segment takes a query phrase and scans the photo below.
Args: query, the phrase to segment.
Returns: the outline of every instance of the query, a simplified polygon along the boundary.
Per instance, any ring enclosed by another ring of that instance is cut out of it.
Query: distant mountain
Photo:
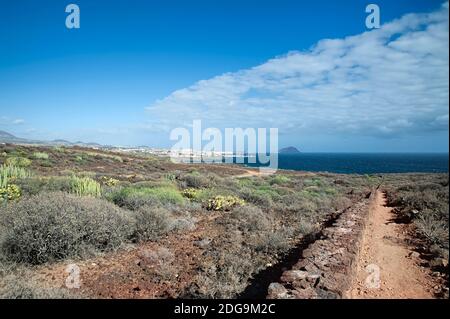
[[[103,145],[96,143],[92,142],[84,143],[86,142],[77,141],[76,143],[72,143],[72,145],[82,146],[87,147],[95,147],[99,148],[103,147]]]
[[[43,145],[58,146],[75,146],[90,147],[101,148],[105,146],[97,143],[90,142],[92,143],[87,143],[79,141],[75,143],[65,140],[61,139],[57,139],[52,141],[47,141],[31,140],[17,137],[9,133],[4,131],[0,131],[0,143],[23,144]]]
[[[290,146],[292,147],[288,147],[280,149],[279,153],[282,154],[299,154],[301,153],[297,148]]]
[[[25,139],[19,138],[9,133],[4,131],[0,131],[0,143],[27,143],[27,140]]]
[[[4,131],[0,131],[0,139],[18,139],[15,136],[9,133]]]
[[[68,146],[72,145],[72,143],[66,140],[61,139],[57,139],[50,142],[51,143],[58,146]]]

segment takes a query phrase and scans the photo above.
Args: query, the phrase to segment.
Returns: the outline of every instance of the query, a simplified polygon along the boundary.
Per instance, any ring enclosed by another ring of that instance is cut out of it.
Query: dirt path
[[[233,176],[236,178],[244,178],[256,176],[260,176],[263,175],[259,170],[255,169],[256,170],[245,169],[246,173]]]
[[[394,214],[391,208],[385,206],[386,201],[383,192],[377,191],[376,197],[370,209],[369,218],[364,234],[359,259],[357,263],[357,276],[352,288],[348,293],[348,298],[399,298],[412,299],[433,298],[431,283],[427,270],[419,266],[419,259],[406,244],[406,236],[402,226],[393,222]]]
[[[232,176],[235,178],[245,178],[257,176],[268,176],[272,175],[277,171],[271,170],[262,170],[255,168],[257,169],[244,169],[245,173]],[[313,176],[317,175],[315,173],[307,172],[296,172],[294,173],[298,176]]]

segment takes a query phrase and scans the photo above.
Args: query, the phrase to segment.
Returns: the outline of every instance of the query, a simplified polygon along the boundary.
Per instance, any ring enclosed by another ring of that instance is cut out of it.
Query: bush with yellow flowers
[[[0,202],[3,201],[11,201],[16,200],[20,198],[21,194],[20,188],[16,185],[12,184],[10,184],[5,187],[1,188],[0,189]]]
[[[103,176],[101,179],[102,184],[109,187],[113,187],[118,185],[119,181],[119,180],[109,177]]]
[[[208,210],[221,211],[229,211],[233,208],[237,206],[241,206],[245,205],[245,201],[235,196],[226,196],[218,195],[208,201],[207,208]]]
[[[198,196],[199,192],[197,189],[192,188],[188,188],[188,189],[183,190],[182,195],[187,198],[191,200],[195,200]]]

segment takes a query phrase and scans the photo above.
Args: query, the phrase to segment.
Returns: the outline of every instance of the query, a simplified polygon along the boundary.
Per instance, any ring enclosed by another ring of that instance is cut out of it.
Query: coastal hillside
[[[364,175],[279,171],[273,175],[263,175],[257,170],[237,165],[175,164],[167,158],[150,155],[107,151],[78,147],[44,147],[7,144],[0,146],[0,297],[6,298],[334,298],[394,297],[399,298],[448,298],[448,174],[391,174]],[[389,273],[383,273],[382,290],[375,295],[364,286],[363,274],[368,264],[376,264]],[[79,270],[81,283],[77,290],[66,284],[68,266]],[[411,290],[402,290],[397,277],[400,268],[405,271],[400,279],[411,283]],[[379,249],[375,245],[385,245],[390,256],[371,254]],[[350,268],[337,265],[357,265]]]

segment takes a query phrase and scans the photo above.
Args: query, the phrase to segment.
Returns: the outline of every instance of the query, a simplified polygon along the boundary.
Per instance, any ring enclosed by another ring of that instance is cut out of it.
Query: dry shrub
[[[446,248],[448,251],[449,245],[449,232],[448,223],[442,220],[437,219],[432,213],[428,214],[419,214],[414,222],[418,230],[422,235],[426,237],[428,241],[432,244],[437,244],[442,247]]]
[[[135,241],[141,242],[148,241],[153,241],[172,231],[187,231],[195,229],[195,219],[191,217],[189,213],[182,215],[178,215],[167,208],[156,206],[142,206],[133,214],[136,220],[136,224],[133,237]]]
[[[247,285],[247,281],[255,267],[255,261],[248,255],[242,255],[238,252],[222,251],[214,251],[218,255],[211,259],[203,260],[200,270],[195,280],[195,284],[192,285],[188,293],[189,297],[200,298],[205,298],[224,299],[235,298],[237,294],[243,291]]]
[[[100,251],[108,251],[118,247],[129,238],[133,230],[134,221],[127,212],[103,200],[92,198],[83,198],[63,193],[48,193],[34,196],[17,203],[7,206],[6,211],[0,215],[0,227],[3,234],[0,248],[9,260],[34,264],[38,264],[70,257],[76,257]]]
[[[263,212],[260,208],[253,206],[247,205],[245,206],[237,207],[230,213],[229,218],[233,220],[233,222],[237,224],[237,228],[242,231],[246,232],[267,231],[271,229],[271,221],[267,214]]]
[[[182,183],[183,181],[185,186],[192,188],[201,188],[210,186],[210,180],[204,176],[195,174],[184,175],[180,180]]]
[[[255,249],[266,254],[273,254],[282,253],[288,250],[290,245],[289,240],[294,233],[294,229],[289,227],[285,227],[287,228],[280,229],[274,232],[269,233],[264,236],[260,237],[258,241],[256,242]]]
[[[172,229],[171,220],[171,216],[170,212],[166,209],[157,207],[143,206],[137,210],[135,214],[136,222],[136,227],[134,232],[134,236],[135,240],[142,242],[142,241],[155,240],[167,233]]]
[[[12,275],[2,278],[0,285],[0,299],[76,299],[82,298],[84,297],[70,290],[63,288],[45,288],[41,286],[38,282],[28,280],[18,276]]]

